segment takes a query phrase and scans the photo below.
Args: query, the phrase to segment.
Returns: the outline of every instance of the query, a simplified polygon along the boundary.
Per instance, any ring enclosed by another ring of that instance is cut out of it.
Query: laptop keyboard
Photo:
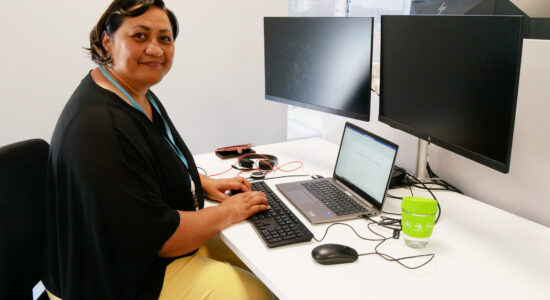
[[[367,210],[364,207],[360,205],[350,197],[329,181],[325,180],[319,180],[315,181],[311,181],[302,183],[305,188],[314,195],[329,208],[332,212],[338,216],[346,215],[364,212]]]
[[[310,241],[313,235],[305,226],[288,208],[264,181],[251,182],[252,190],[264,192],[267,196],[268,202],[271,208],[269,210],[258,213],[248,218],[258,233],[262,238],[268,247],[271,248],[290,244]]]

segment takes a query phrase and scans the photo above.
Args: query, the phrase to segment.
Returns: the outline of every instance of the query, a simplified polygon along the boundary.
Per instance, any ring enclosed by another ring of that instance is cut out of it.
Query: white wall
[[[542,40],[524,40],[521,70],[510,172],[506,174],[501,173],[434,145],[429,146],[429,163],[437,174],[462,190],[469,196],[544,225],[550,227],[550,198],[547,185],[550,180],[547,174],[550,167],[550,41]],[[380,135],[400,145],[397,164],[414,173],[416,155],[417,139],[410,135],[377,121],[379,97],[372,93],[371,122],[362,122],[325,114],[324,119],[323,138],[339,144],[344,123],[348,120]],[[378,50],[379,41],[375,40],[374,47]],[[379,61],[376,54],[373,61]]]
[[[286,16],[288,12],[286,0],[216,0],[204,1],[182,0],[165,0],[166,4],[178,17],[181,29],[176,45],[175,61],[171,71],[160,84],[152,88],[163,102],[180,133],[194,154],[209,152],[220,146],[248,142],[262,144],[286,140],[286,106],[264,100],[263,46],[263,16]],[[42,138],[49,141],[62,108],[80,81],[94,65],[82,48],[89,45],[89,32],[109,4],[109,0],[71,0],[49,1],[30,0],[26,1],[4,1],[0,14],[2,71],[0,75],[0,88],[2,95],[0,102],[0,145],[31,138]]]

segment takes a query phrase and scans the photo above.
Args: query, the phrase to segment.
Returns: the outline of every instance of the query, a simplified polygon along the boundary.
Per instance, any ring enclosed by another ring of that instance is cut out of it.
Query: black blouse
[[[45,264],[43,282],[49,291],[65,300],[80,299],[157,299],[161,290],[166,266],[174,259],[157,258],[159,251],[179,225],[179,215],[176,210],[194,211],[194,202],[190,187],[189,173],[195,183],[199,204],[203,207],[203,198],[199,175],[191,154],[176,130],[159,100],[153,95],[170,127],[176,143],[189,163],[189,172],[164,138],[165,130],[159,115],[154,111],[153,123],[143,114],[125,102],[115,94],[98,86],[88,73],[67,103],[57,123],[51,143],[48,172],[47,213]]]

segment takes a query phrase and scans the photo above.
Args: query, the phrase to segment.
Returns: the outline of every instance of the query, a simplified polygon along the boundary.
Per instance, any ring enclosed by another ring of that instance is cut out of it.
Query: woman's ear
[[[112,40],[110,36],[105,32],[107,31],[103,31],[102,34],[101,38],[102,42],[102,45],[106,52],[109,53],[112,47]]]

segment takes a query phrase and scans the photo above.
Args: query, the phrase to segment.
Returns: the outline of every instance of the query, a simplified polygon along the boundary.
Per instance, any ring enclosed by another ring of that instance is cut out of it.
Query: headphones
[[[256,154],[249,154],[241,156],[238,161],[238,166],[247,170],[253,170],[255,161],[253,160],[258,160],[258,168],[262,170],[271,171],[274,169],[277,164],[278,160],[276,156],[268,154],[260,154],[254,153]]]

